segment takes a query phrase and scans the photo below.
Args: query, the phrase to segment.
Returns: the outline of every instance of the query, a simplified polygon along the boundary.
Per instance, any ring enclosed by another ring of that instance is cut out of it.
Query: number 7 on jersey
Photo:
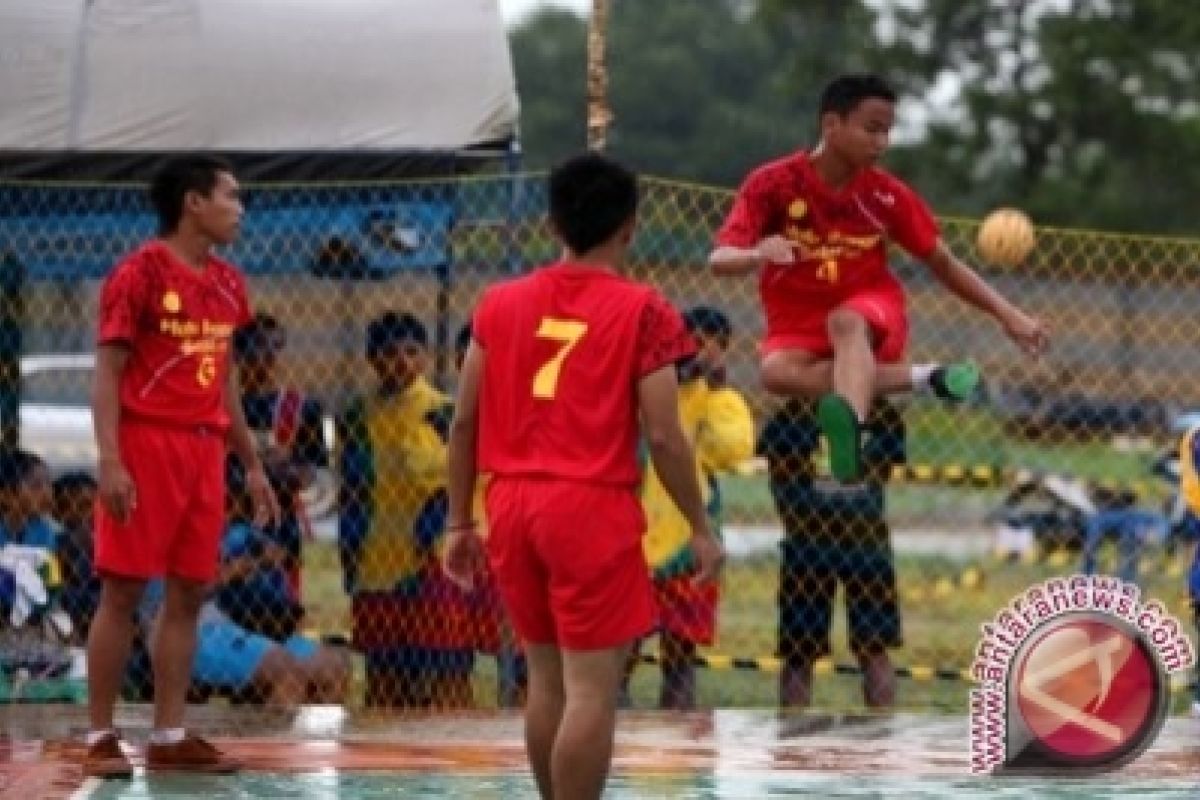
[[[537,338],[548,339],[560,343],[560,347],[556,354],[539,369],[533,380],[532,392],[535,397],[544,398],[553,398],[556,393],[560,374],[564,361],[585,334],[588,326],[582,321],[549,317],[543,317],[536,333]]]

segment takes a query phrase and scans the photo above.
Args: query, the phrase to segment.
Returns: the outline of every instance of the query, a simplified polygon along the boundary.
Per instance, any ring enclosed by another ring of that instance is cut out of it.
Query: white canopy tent
[[[233,155],[250,177],[306,178],[439,171],[462,158],[495,157],[507,151],[516,136],[518,105],[508,44],[496,0],[4,0],[0,14],[0,175],[110,178],[135,177],[156,154],[201,148]]]

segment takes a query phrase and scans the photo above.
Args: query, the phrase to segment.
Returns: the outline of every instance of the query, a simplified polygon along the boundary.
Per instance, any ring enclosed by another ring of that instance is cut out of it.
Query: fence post
[[[13,252],[5,252],[0,260],[0,446],[6,449],[20,447],[20,417],[21,372],[20,368],[22,341],[24,267]]]
[[[608,0],[592,0],[592,11],[588,25],[586,86],[587,100],[587,149],[602,152],[606,147],[608,127],[614,118],[607,97],[608,78],[605,59],[608,10]]]

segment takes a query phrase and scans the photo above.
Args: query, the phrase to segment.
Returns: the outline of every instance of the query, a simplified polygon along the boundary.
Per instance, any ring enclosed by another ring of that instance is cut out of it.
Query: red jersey
[[[632,487],[639,482],[637,382],[643,377],[694,352],[695,345],[680,316],[656,290],[603,269],[562,263],[542,268],[525,277],[493,286],[485,293],[476,310],[471,331],[486,353],[480,400],[478,459],[481,470],[498,476],[558,478]]]
[[[913,190],[897,178],[878,168],[862,169],[841,189],[830,188],[816,172],[807,153],[800,152],[763,165],[750,174],[738,191],[733,207],[716,238],[720,245],[751,248],[768,235],[782,235],[794,244],[795,264],[767,264],[760,275],[760,289],[769,332],[785,326],[795,317],[797,307],[831,308],[865,288],[900,290],[900,285],[888,269],[886,247],[893,240],[916,258],[925,259],[934,252],[940,232],[929,208]]]
[[[233,266],[211,255],[204,269],[198,271],[179,260],[160,240],[144,244],[114,269],[106,279],[101,293],[98,344],[125,343],[130,351],[119,385],[121,414],[145,420],[180,425],[201,424],[223,429],[230,425],[225,400],[231,338],[235,330],[252,319],[244,278]]]

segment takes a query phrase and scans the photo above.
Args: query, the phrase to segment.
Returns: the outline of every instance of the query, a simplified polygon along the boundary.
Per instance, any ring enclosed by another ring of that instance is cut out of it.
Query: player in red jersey
[[[102,597],[88,636],[88,673],[90,723],[85,773],[97,777],[126,777],[132,773],[113,725],[113,711],[132,639],[135,614],[149,579],[165,578],[164,599],[151,646],[154,675],[154,728],[146,755],[147,769],[227,772],[238,766],[201,738],[185,733],[182,724],[194,650],[198,611],[217,572],[219,544],[224,527],[224,467],[227,444],[243,459],[258,524],[277,521],[278,508],[243,416],[235,373],[228,368],[231,336],[252,317],[244,279],[235,268],[211,254],[212,246],[233,242],[243,214],[238,185],[228,164],[210,156],[180,157],[163,166],[149,192],[159,221],[160,237],[141,246],[111,272],[102,288],[93,402],[94,423],[99,459],[99,496],[95,524],[95,565],[103,580]]]
[[[550,178],[550,220],[565,250],[561,261],[486,291],[476,309],[450,436],[449,516],[446,567],[454,579],[468,584],[483,550],[470,515],[476,474],[491,473],[486,502],[489,530],[485,550],[517,632],[525,644],[530,674],[525,724],[527,749],[542,797],[589,798],[601,795],[611,758],[618,690],[630,645],[656,625],[655,598],[640,542],[646,523],[637,497],[639,417],[656,471],[690,524],[700,583],[714,580],[725,555],[707,524],[692,451],[679,422],[675,363],[695,349],[679,315],[656,290],[618,275],[635,228],[637,188],[633,173],[595,154],[576,157],[555,169]]]
[[[836,478],[856,481],[860,472],[860,428],[875,393],[901,392],[928,387],[946,400],[965,400],[978,383],[978,371],[972,363],[910,365],[904,361],[908,333],[904,290],[887,268],[886,247],[892,241],[929,265],[936,277],[957,296],[994,317],[1010,338],[1034,357],[1048,347],[1048,328],[1007,300],[948,249],[927,206],[911,188],[875,165],[886,149],[894,118],[895,93],[879,76],[854,74],[838,77],[825,88],[820,103],[821,140],[815,148],[771,162],[753,171],[739,189],[732,211],[720,230],[709,262],[717,275],[738,275],[760,271],[760,290],[768,327],[761,351],[763,383],[769,391],[786,396],[821,397],[818,414],[831,448],[831,466]]]

